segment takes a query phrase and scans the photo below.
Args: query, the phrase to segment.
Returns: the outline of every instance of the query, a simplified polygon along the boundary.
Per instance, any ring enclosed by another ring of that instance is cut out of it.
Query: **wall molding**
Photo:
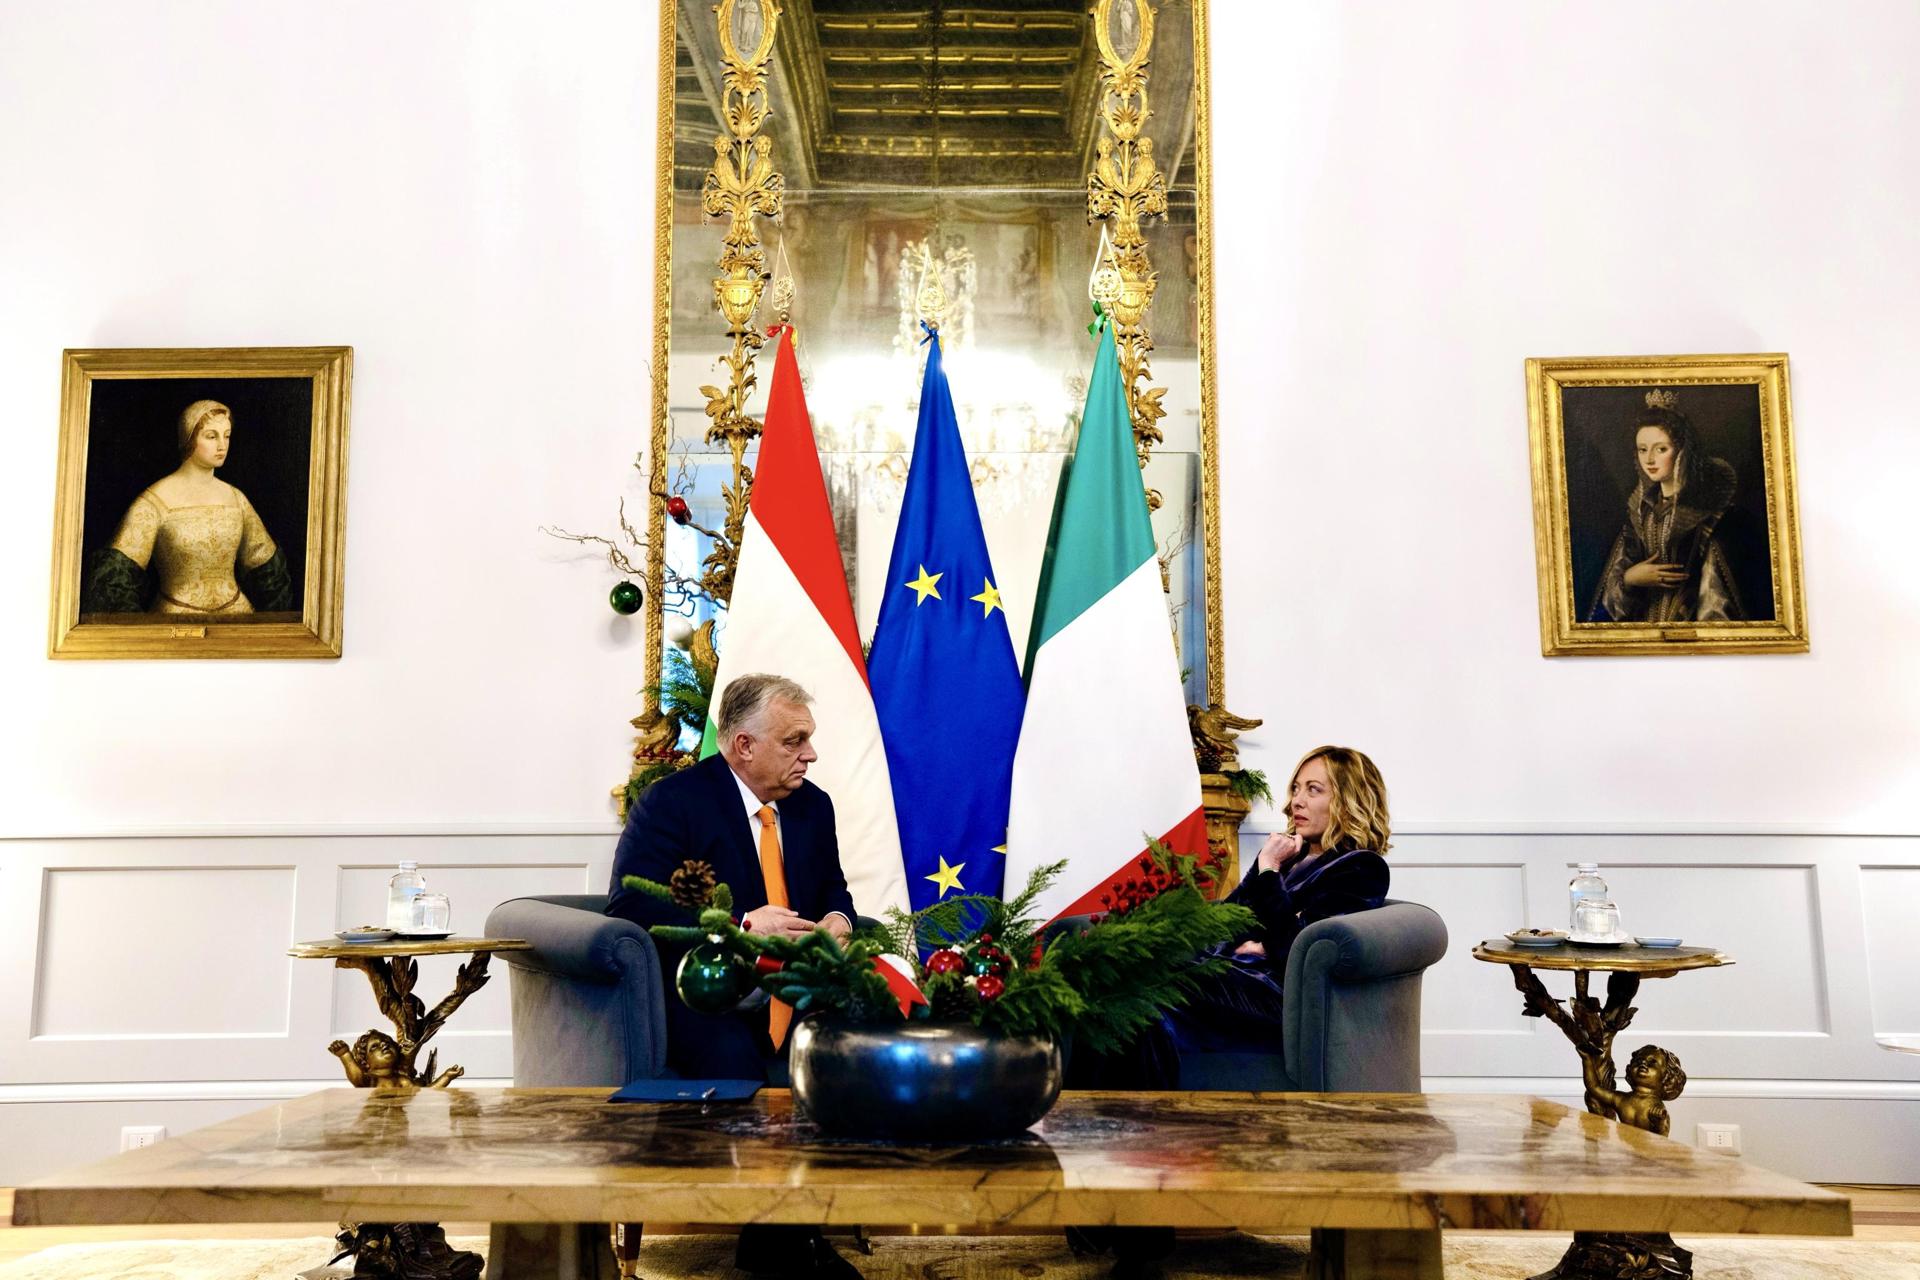
[[[11,842],[151,839],[376,838],[603,836],[617,840],[622,825],[610,815],[603,820],[566,819],[493,822],[416,820],[412,821],[331,823],[133,824],[79,828],[0,831],[0,843]]]
[[[0,831],[0,843],[74,840],[287,838],[604,836],[617,839],[622,825],[611,814],[602,819],[561,818],[487,822],[425,819],[380,822],[183,824],[151,823]],[[1880,839],[1920,839],[1920,831],[1847,825],[1690,822],[1651,823],[1630,821],[1592,820],[1549,822],[1415,820],[1395,825],[1396,836],[1802,837]],[[1256,816],[1243,824],[1242,835],[1261,837],[1284,829],[1284,824]]]

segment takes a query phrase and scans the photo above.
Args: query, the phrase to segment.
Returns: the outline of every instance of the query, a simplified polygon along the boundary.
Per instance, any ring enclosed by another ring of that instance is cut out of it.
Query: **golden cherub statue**
[[[1586,1058],[1587,1096],[1601,1113],[1616,1118],[1619,1122],[1664,1136],[1670,1134],[1671,1120],[1665,1104],[1680,1096],[1686,1083],[1686,1076],[1677,1055],[1653,1045],[1645,1045],[1634,1052],[1625,1071],[1629,1091],[1616,1091],[1611,1079],[1599,1079],[1599,1070],[1604,1059]]]

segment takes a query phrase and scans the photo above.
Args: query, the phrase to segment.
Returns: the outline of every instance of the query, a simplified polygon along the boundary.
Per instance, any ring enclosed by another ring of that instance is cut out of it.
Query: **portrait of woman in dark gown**
[[[1588,621],[1610,622],[1740,621],[1748,617],[1718,527],[1734,501],[1737,485],[1736,469],[1726,459],[1706,453],[1688,416],[1679,409],[1677,392],[1656,389],[1645,393],[1645,409],[1635,415],[1633,441],[1636,481],[1627,497],[1625,522],[1613,544]]]

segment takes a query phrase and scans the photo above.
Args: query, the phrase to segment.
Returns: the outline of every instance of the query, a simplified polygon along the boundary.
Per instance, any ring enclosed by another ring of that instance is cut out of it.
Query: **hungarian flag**
[[[1026,666],[1027,698],[1012,778],[1006,884],[1013,889],[1036,867],[1066,858],[1068,868],[1036,905],[1047,918],[1105,911],[1113,884],[1138,876],[1149,836],[1161,840],[1177,853],[1202,855],[1207,848],[1202,800],[1165,596],[1110,323],[1103,327],[1076,447],[1060,481],[1035,605]]]
[[[825,485],[792,345],[792,330],[781,329],[750,501],[741,542],[701,756],[715,752],[714,721],[731,678],[760,671],[794,679],[812,695],[817,759],[807,774],[834,802],[840,861],[858,912],[875,917],[909,904],[887,763]]]

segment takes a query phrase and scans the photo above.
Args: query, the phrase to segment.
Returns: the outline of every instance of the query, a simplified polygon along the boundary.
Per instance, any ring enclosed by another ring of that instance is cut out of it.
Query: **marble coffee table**
[[[914,1147],[827,1140],[797,1115],[786,1091],[766,1090],[745,1104],[608,1104],[605,1090],[336,1090],[308,1096],[19,1188],[13,1214],[18,1225],[349,1220],[482,1220],[496,1223],[489,1280],[610,1275],[609,1222],[794,1223],[1055,1230],[1067,1225],[1160,1225],[1313,1233],[1317,1277],[1439,1280],[1442,1229],[1657,1231],[1848,1235],[1852,1226],[1846,1197],[1549,1101],[1510,1095],[1070,1093],[1023,1138],[980,1146]]]

